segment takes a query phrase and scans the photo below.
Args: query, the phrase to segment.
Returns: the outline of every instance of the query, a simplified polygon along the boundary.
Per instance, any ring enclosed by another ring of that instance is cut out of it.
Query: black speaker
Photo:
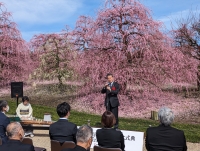
[[[23,82],[11,82],[11,98],[16,98],[18,96],[19,97],[23,97]]]

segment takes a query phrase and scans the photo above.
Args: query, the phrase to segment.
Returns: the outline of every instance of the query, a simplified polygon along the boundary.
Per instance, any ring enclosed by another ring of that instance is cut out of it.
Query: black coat
[[[25,144],[21,142],[18,140],[9,140],[7,143],[0,146],[0,151],[34,151],[34,146],[29,144]]]
[[[66,119],[59,119],[58,121],[50,125],[49,131],[50,139],[52,140],[56,140],[60,142],[60,143],[64,143],[66,141],[72,141],[76,143],[76,138],[77,126],[73,123],[70,122]]]
[[[10,120],[4,113],[0,112],[0,136],[2,140],[2,142],[3,144],[7,142],[8,138],[6,135],[6,128],[7,126],[10,122]]]
[[[159,125],[158,127],[151,127],[147,129],[146,136],[146,149],[149,151],[186,151],[187,149],[185,136],[183,131],[177,129],[170,126]]]
[[[101,93],[106,93],[105,104],[104,102],[105,106],[106,106],[106,105],[109,101],[112,107],[116,107],[119,106],[119,101],[117,96],[120,90],[120,87],[118,83],[117,82],[113,82],[111,89],[111,91],[107,90],[106,87],[103,87],[102,91],[101,89]]]
[[[99,129],[96,131],[96,135],[97,141],[99,146],[107,148],[120,148],[124,151],[125,146],[124,141],[124,137],[122,132],[118,130],[112,128],[106,129],[108,128],[101,128],[103,129]]]

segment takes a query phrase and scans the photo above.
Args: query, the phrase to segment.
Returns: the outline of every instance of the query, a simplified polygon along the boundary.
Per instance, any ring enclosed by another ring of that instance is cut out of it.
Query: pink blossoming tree
[[[72,51],[73,49],[72,45],[69,42],[69,36],[68,32],[64,31],[58,34],[55,33],[51,34],[42,34],[34,36],[31,41],[31,46],[37,59],[39,60],[34,61],[38,63],[38,67],[35,72],[36,75],[38,79],[44,79],[51,80],[57,78],[59,82],[59,87],[62,87],[63,83],[64,82],[62,81],[67,79],[73,75],[73,70],[71,64],[74,60],[76,54]]]
[[[174,36],[175,44],[175,45],[179,51],[181,51],[186,55],[189,57],[196,59],[196,60],[198,63],[198,70],[200,69],[200,30],[200,16],[190,13],[187,19],[180,19],[177,23],[178,26],[177,29],[172,30],[172,35]],[[200,75],[199,70],[197,73],[197,82],[198,90],[200,90]]]
[[[20,32],[17,28],[17,24],[13,22],[11,16],[12,18],[11,13],[7,12],[7,11],[3,4],[0,4],[0,85],[4,85],[9,83],[11,81],[23,81],[28,78],[28,76],[30,73],[32,69],[32,64],[30,58],[30,52],[26,43],[22,38]]]
[[[157,88],[170,81],[173,82],[192,82],[195,76],[194,71],[196,67],[196,62],[192,59],[186,56],[181,52],[174,51],[172,44],[172,40],[165,35],[160,31],[161,23],[153,20],[148,9],[138,2],[133,0],[127,0],[125,1],[115,2],[107,0],[106,7],[100,10],[95,21],[87,17],[82,17],[77,21],[77,25],[74,31],[75,37],[75,44],[79,50],[83,50],[80,57],[81,65],[80,73],[89,78],[89,83],[100,84],[105,77],[106,73],[110,72],[114,74],[117,80],[119,80],[122,86],[123,90],[127,90],[127,86],[136,86],[146,88]]]
[[[81,16],[77,22],[76,27],[73,32],[74,44],[76,48],[80,53],[77,69],[77,73],[83,78],[85,84],[81,92],[96,97],[85,99],[98,108],[99,104],[103,104],[103,96],[99,93],[101,88],[105,83],[105,75],[108,73],[113,73],[116,79],[121,85],[121,106],[131,106],[134,104],[140,103],[140,107],[147,107],[150,102],[147,101],[152,100],[159,100],[162,88],[170,83],[192,83],[196,77],[197,65],[196,60],[186,55],[180,51],[176,51],[173,45],[173,40],[168,37],[160,31],[162,24],[161,22],[154,21],[149,10],[142,4],[135,0],[114,1],[110,0],[106,2],[106,3],[104,8],[100,9],[95,19],[85,16]],[[178,85],[180,88],[182,85]]]

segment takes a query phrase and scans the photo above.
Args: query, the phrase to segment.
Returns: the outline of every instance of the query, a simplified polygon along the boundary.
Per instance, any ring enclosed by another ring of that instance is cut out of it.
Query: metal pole
[[[17,108],[18,106],[18,94],[16,94],[17,102]]]
[[[17,98],[17,108],[18,106],[18,96]]]

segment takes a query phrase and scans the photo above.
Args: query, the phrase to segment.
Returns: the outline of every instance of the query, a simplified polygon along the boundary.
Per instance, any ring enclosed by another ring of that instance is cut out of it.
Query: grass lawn
[[[140,131],[141,131],[145,132],[149,125],[153,126],[157,126],[159,124],[158,121],[156,121],[145,119],[137,119],[123,118],[119,118],[119,128],[123,130]],[[101,118],[101,116],[84,113],[83,112],[71,111],[71,115],[69,119],[72,122],[78,125],[78,126],[89,123],[88,122],[89,119],[90,121],[90,125],[94,127],[99,127],[101,126],[100,122]],[[198,143],[200,142],[200,125],[196,124],[176,123],[175,122],[172,126],[176,128],[180,129],[184,131],[186,136],[186,140],[189,142]],[[50,113],[52,117],[52,120],[56,121],[58,118],[55,108],[42,106],[36,105],[32,105],[33,109],[33,116],[40,119],[43,119],[44,113]],[[10,112],[9,110],[8,114],[15,114],[16,106],[16,102],[14,101],[8,101],[10,108]]]

